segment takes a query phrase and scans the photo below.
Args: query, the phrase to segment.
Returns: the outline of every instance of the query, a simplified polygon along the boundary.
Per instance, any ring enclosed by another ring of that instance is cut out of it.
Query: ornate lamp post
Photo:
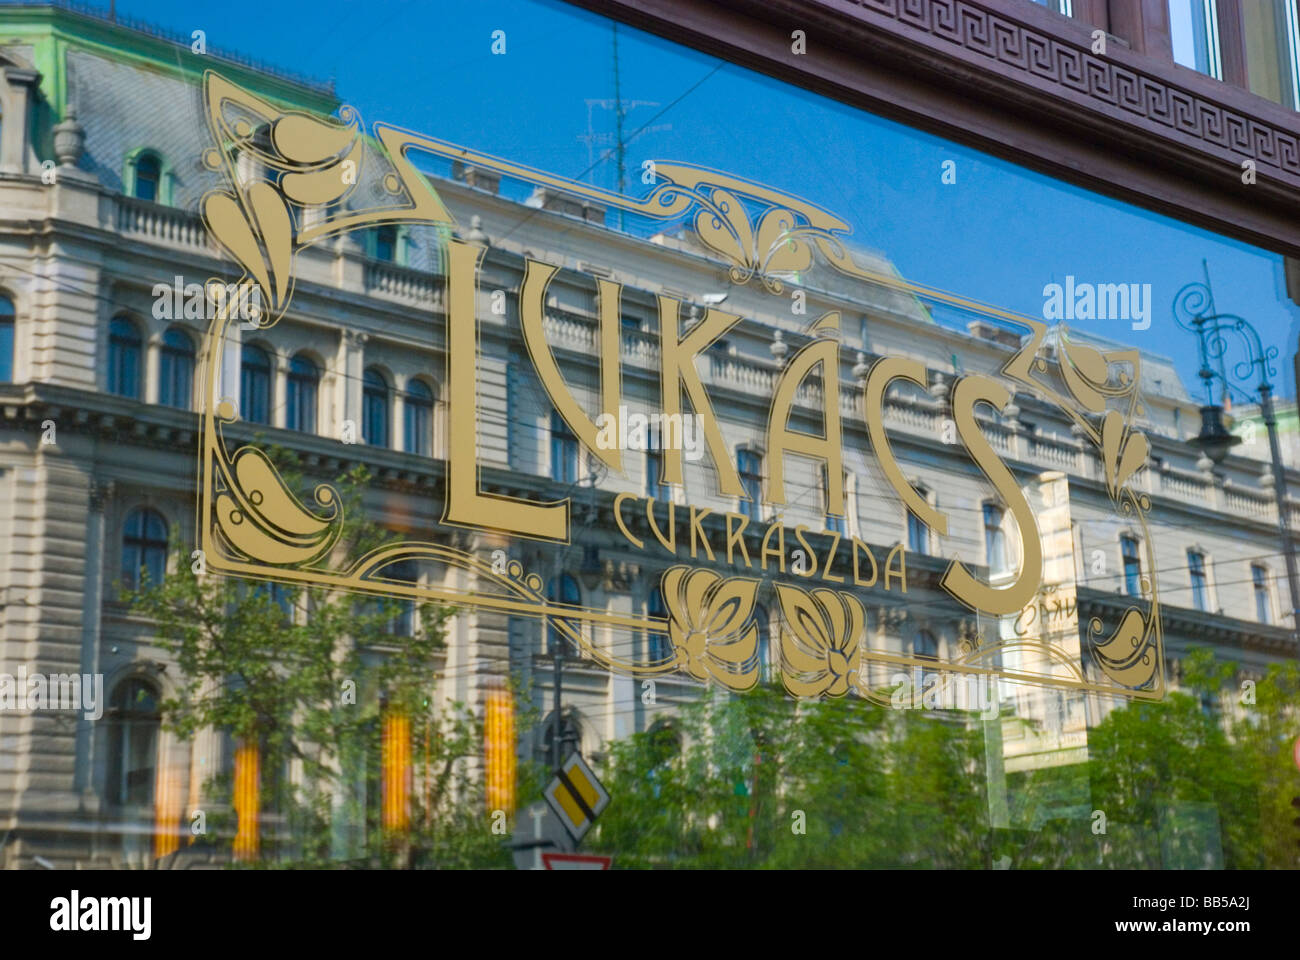
[[[1195,334],[1198,340],[1200,367],[1198,374],[1204,385],[1207,402],[1201,409],[1201,430],[1193,442],[1214,464],[1221,464],[1241,438],[1229,433],[1223,423],[1223,405],[1215,402],[1215,381],[1219,383],[1220,397],[1229,397],[1233,390],[1248,402],[1258,402],[1269,440],[1274,490],[1278,513],[1278,524],[1287,571],[1294,629],[1300,629],[1300,581],[1287,501],[1286,473],[1280,450],[1270,377],[1277,373],[1271,362],[1279,355],[1275,346],[1265,347],[1256,329],[1241,316],[1216,312],[1207,276],[1207,283],[1190,283],[1181,288],[1174,300],[1173,311],[1175,320],[1181,328]],[[1225,360],[1231,339],[1244,347],[1246,359],[1231,364],[1231,378]],[[1232,381],[1248,382],[1254,371],[1258,374],[1257,397]]]

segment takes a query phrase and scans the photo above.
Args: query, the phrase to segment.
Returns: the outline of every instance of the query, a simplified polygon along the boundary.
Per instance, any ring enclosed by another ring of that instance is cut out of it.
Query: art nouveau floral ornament
[[[862,666],[861,638],[865,627],[865,614],[861,603],[851,595],[820,587],[810,592],[795,586],[777,583],[775,587],[782,611],[781,649],[783,682],[790,693],[799,697],[841,697],[851,690],[858,691]]]
[[[714,679],[733,690],[741,691],[751,689],[758,681],[757,645],[758,625],[752,618],[759,581],[748,578],[723,578],[710,570],[679,565],[665,571],[660,585],[669,616],[669,635],[679,665],[699,680]]]

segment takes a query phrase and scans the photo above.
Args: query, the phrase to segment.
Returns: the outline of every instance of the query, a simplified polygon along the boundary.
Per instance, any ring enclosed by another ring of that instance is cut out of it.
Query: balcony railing
[[[151,202],[119,195],[115,199],[116,229],[126,236],[134,236],[169,245],[177,245],[207,252],[215,249],[206,228],[198,215]]]

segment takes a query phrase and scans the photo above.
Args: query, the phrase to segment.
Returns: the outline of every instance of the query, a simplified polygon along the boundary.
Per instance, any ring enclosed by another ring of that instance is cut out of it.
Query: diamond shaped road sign
[[[609,804],[610,796],[580,755],[576,751],[563,762],[555,777],[545,789],[544,798],[562,824],[576,842],[584,837],[600,814]]]

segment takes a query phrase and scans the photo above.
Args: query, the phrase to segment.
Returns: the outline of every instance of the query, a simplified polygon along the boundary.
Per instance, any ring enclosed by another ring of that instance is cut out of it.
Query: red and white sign
[[[612,857],[561,853],[543,853],[542,858],[545,870],[609,870],[612,862]]]

